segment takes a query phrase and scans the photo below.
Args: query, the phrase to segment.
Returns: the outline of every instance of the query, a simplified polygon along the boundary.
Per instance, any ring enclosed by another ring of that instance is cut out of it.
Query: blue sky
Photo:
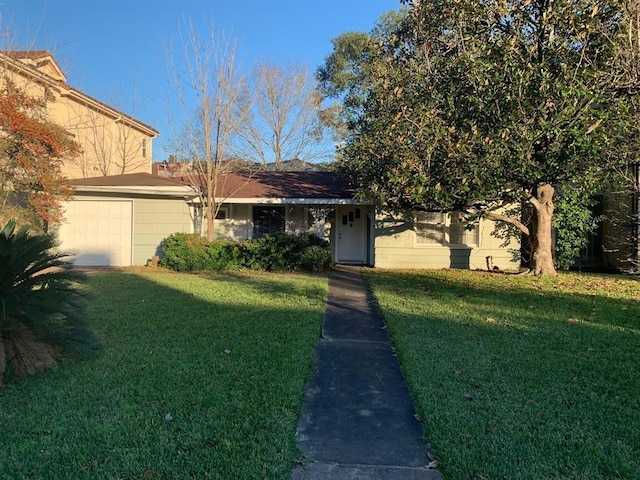
[[[331,51],[331,39],[349,31],[369,31],[381,13],[400,7],[399,0],[317,0],[313,1],[275,0],[183,0],[0,0],[1,31],[9,31],[13,43],[22,48],[50,50],[65,70],[69,84],[100,100],[107,102],[160,130],[161,137],[154,141],[154,160],[166,159],[165,142],[169,136],[166,101],[171,92],[166,65],[165,45],[177,40],[177,29],[181,19],[190,19],[196,26],[208,30],[211,25],[238,41],[239,57],[249,66],[263,59],[282,64],[295,62],[305,64],[313,71]]]

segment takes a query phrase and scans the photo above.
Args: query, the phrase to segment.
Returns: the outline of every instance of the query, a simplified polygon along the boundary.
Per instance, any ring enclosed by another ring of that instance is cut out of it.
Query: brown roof
[[[307,199],[353,199],[355,193],[345,178],[336,172],[260,172],[249,176],[245,174],[228,174],[223,176],[219,184],[217,196],[225,198],[277,198],[282,199],[286,198]]]
[[[217,197],[228,199],[248,198],[265,199],[269,198],[280,199],[345,199],[350,200],[354,198],[355,193],[346,179],[337,172],[263,172],[251,174],[234,173],[222,175],[219,179]],[[75,179],[68,182],[72,186],[113,186],[124,187],[147,186],[184,186],[193,184],[188,177],[173,178],[163,177],[146,173],[131,174]]]
[[[156,187],[175,186],[185,186],[185,184],[175,180],[166,177],[162,177],[146,173],[134,173],[121,175],[103,176],[69,180],[67,183],[71,186],[92,186],[103,187],[108,186],[125,187],[148,186]]]

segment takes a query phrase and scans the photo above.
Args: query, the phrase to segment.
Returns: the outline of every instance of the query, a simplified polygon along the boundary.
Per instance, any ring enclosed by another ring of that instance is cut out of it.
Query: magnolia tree
[[[358,73],[344,93],[355,92],[361,97],[350,112],[341,163],[363,194],[387,207],[462,212],[509,224],[528,237],[531,270],[536,274],[556,274],[552,253],[552,225],[557,187],[583,188],[586,193],[619,160],[610,154],[612,147],[626,142],[617,132],[624,131],[633,119],[628,115],[620,115],[622,105],[636,94],[626,87],[623,96],[612,91],[611,76],[615,68],[614,59],[626,13],[619,2],[592,0],[515,0],[504,2],[478,2],[474,0],[402,1],[410,6],[404,21],[380,34],[362,49]],[[505,215],[505,207],[520,206],[517,216]]]

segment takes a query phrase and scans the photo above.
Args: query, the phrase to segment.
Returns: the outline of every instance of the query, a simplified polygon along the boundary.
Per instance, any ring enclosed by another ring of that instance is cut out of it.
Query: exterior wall
[[[162,244],[166,237],[173,233],[180,232],[189,233],[193,232],[193,224],[189,207],[183,199],[161,198],[134,198],[133,229],[133,265],[143,265],[155,255],[161,256]]]
[[[417,235],[413,227],[413,219],[401,214],[395,214],[387,212],[378,212],[376,218],[374,248],[374,266],[381,268],[454,268],[487,269],[496,267],[502,270],[518,269],[518,263],[513,260],[508,248],[518,248],[517,244],[507,248],[501,247],[502,240],[495,238],[491,234],[495,227],[494,222],[483,220],[479,225],[479,237],[478,246],[471,247],[460,245],[419,245]]]
[[[127,201],[133,203],[131,250],[132,265],[143,265],[155,255],[161,256],[162,243],[169,234],[178,232],[193,233],[192,215],[189,206],[183,198],[176,198],[157,196],[77,193],[73,198],[77,200],[106,201]],[[109,218],[98,218],[97,222],[108,222]],[[60,247],[65,250],[65,244]]]
[[[47,119],[66,129],[81,147],[83,151],[79,157],[70,160],[62,166],[62,174],[68,178],[81,178],[128,173],[151,173],[152,157],[152,135],[142,129],[132,127],[130,119],[107,106],[67,87],[58,76],[52,77],[50,83],[40,80],[35,80],[10,68],[8,61],[0,62],[0,82],[7,78],[11,80],[33,97],[45,99]],[[40,71],[45,74],[52,74],[53,70],[50,64],[45,64]]]
[[[220,219],[215,221],[215,231],[216,239],[225,240],[240,241],[253,238],[253,204],[229,204],[224,206],[220,209],[225,212],[225,219]],[[308,207],[303,205],[286,205],[285,208],[286,215],[285,224],[286,231],[292,233],[301,233],[309,231],[310,225]],[[202,232],[206,231],[205,225]]]

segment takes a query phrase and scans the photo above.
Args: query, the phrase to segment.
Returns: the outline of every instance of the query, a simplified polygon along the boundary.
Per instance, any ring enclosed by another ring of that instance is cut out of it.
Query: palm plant
[[[67,258],[67,254],[55,250],[56,240],[54,236],[47,234],[30,235],[27,227],[16,229],[16,222],[11,219],[0,233],[0,385],[8,378],[23,377],[54,366],[68,353],[89,354],[97,350],[99,343],[95,333],[88,327],[85,317],[87,292],[82,283],[84,277]]]

